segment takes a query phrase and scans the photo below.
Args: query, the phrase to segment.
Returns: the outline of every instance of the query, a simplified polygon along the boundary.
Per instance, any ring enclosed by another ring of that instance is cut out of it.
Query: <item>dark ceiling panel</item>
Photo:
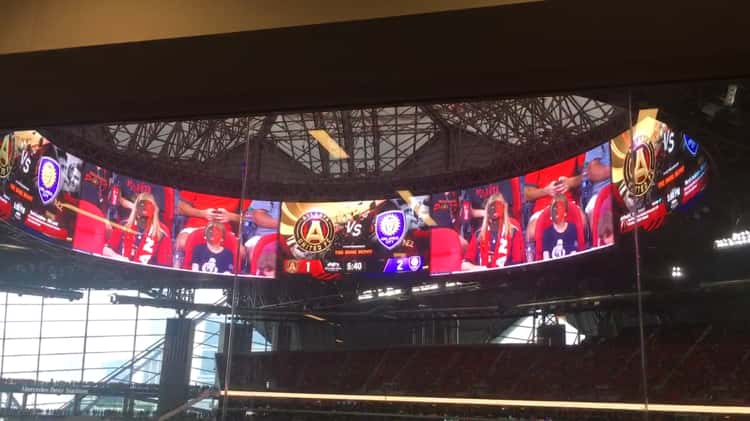
[[[750,43],[746,43],[745,14],[737,9],[742,3],[725,0],[689,2],[675,0],[614,2],[549,0],[539,3],[344,23],[12,55],[0,56],[0,128],[13,128],[46,125],[207,116],[288,110],[304,110],[374,104],[534,94],[607,87],[750,75]]]

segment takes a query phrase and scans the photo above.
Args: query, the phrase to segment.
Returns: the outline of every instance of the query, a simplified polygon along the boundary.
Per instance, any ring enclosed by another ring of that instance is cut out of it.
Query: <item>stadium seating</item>
[[[536,345],[468,345],[404,347],[368,350],[264,353],[243,354],[233,358],[235,376],[232,388],[262,390],[269,384],[276,391],[335,393],[373,393],[530,399],[614,401],[638,401],[643,395],[640,376],[640,348],[636,329],[622,331],[618,337],[590,340],[579,346],[555,347]],[[750,404],[750,336],[744,328],[718,328],[703,325],[679,328],[663,328],[647,331],[648,382],[651,401],[675,403],[721,403]]]

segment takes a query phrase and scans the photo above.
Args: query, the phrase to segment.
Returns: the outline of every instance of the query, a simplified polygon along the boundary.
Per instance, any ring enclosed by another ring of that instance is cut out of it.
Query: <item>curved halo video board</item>
[[[203,273],[275,278],[278,272],[293,279],[335,280],[381,278],[417,279],[421,277],[494,270],[572,256],[614,244],[613,202],[632,210],[636,205],[641,223],[649,229],[659,226],[667,213],[682,206],[706,188],[708,165],[696,142],[686,134],[673,132],[655,119],[644,119],[633,128],[635,142],[630,142],[630,131],[586,152],[525,175],[480,186],[421,195],[400,190],[395,198],[359,201],[310,203],[248,200],[187,191],[135,179],[86,162],[58,147],[37,131],[17,131],[0,136],[0,218],[32,234],[69,249],[114,260]],[[635,225],[630,212],[619,218],[620,231],[626,232]],[[244,243],[237,241],[241,231]]]
[[[495,270],[507,267],[561,258],[614,244],[612,218],[609,144],[605,143],[579,155],[545,168],[514,178],[476,187],[424,196],[422,202],[435,222],[431,235],[431,275],[465,272]]]
[[[279,202],[246,200],[242,210],[240,199],[192,192],[147,182],[119,174],[82,160],[56,146],[37,131],[17,131],[3,135],[0,146],[0,219],[7,220],[26,231],[62,246],[81,252],[121,261],[213,274],[271,277],[275,277]],[[244,244],[238,245],[238,232],[242,229]],[[240,212],[244,212],[243,223],[240,227]]]

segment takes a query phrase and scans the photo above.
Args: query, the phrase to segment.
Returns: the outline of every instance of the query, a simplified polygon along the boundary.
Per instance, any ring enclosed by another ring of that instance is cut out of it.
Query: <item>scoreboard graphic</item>
[[[341,279],[356,273],[373,274],[425,273],[428,268],[429,230],[416,211],[401,199],[346,202],[324,202],[312,203],[286,202],[282,203],[280,230],[285,254],[281,260],[281,270],[290,275],[305,275],[324,280]]]
[[[41,236],[50,241],[66,245],[70,243],[73,231],[74,215],[63,207],[65,203],[77,200],[78,177],[76,172],[79,159],[65,152],[53,144],[38,132],[29,130],[9,133],[0,138],[0,218],[11,221],[30,233]]]
[[[0,219],[57,245],[88,254],[130,263],[153,265],[178,270],[268,278],[283,276],[299,279],[336,280],[392,278],[408,280],[466,272],[494,270],[568,256],[612,245],[618,223],[612,215],[620,215],[619,232],[631,231],[637,224],[647,230],[657,229],[672,211],[684,209],[707,187],[709,174],[708,155],[694,139],[647,115],[631,129],[579,155],[517,177],[451,191],[421,192],[416,196],[405,190],[396,192],[399,196],[387,199],[334,202],[283,202],[220,196],[207,192],[192,192],[126,176],[78,158],[46,138],[43,131],[0,132]],[[623,213],[613,211],[615,202]],[[566,203],[561,213],[559,203]]]
[[[638,122],[634,127],[611,140],[612,174],[612,181],[617,187],[616,196],[624,211],[620,221],[620,232],[629,232],[637,225],[648,231],[656,230],[664,223],[668,214],[686,205],[707,187],[708,179],[708,163],[697,142],[687,134],[675,131],[664,123],[652,117],[646,117]]]

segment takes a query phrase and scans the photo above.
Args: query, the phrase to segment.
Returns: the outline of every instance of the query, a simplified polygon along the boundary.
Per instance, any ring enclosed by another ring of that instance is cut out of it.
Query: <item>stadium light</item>
[[[378,297],[384,297],[382,298],[401,295],[403,293],[402,289],[398,288],[395,289],[391,287],[388,287],[384,289],[378,289],[377,293]]]
[[[708,405],[690,405],[649,403],[607,402],[573,401],[531,400],[437,397],[427,396],[371,395],[332,394],[312,393],[275,392],[230,390],[226,392],[227,397],[244,398],[289,399],[345,401],[414,403],[514,407],[560,408],[564,409],[635,411],[641,412],[647,410],[653,412],[737,415],[750,415],[750,406]],[[218,393],[223,396],[223,390]]]
[[[418,293],[431,291],[439,289],[439,284],[437,283],[433,283],[429,284],[424,284],[416,286],[411,289],[412,293]]]
[[[671,273],[672,278],[677,279],[684,277],[684,273],[682,267],[678,266],[672,266]]]
[[[303,316],[310,319],[323,322],[327,321],[327,320],[321,317],[311,313],[304,313]]]
[[[365,301],[370,300],[374,298],[374,294],[372,290],[366,290],[359,293],[358,297],[358,301]]]
[[[31,248],[24,246],[14,244],[4,243],[0,245],[0,250],[25,251],[30,249]]]
[[[750,230],[745,230],[743,231],[734,233],[729,237],[715,240],[714,247],[717,249],[721,249],[734,248],[744,246],[750,244]]]
[[[349,157],[348,153],[335,141],[325,129],[317,129],[313,130],[309,130],[308,133],[320,143],[330,154],[330,158],[335,160],[348,159]]]

